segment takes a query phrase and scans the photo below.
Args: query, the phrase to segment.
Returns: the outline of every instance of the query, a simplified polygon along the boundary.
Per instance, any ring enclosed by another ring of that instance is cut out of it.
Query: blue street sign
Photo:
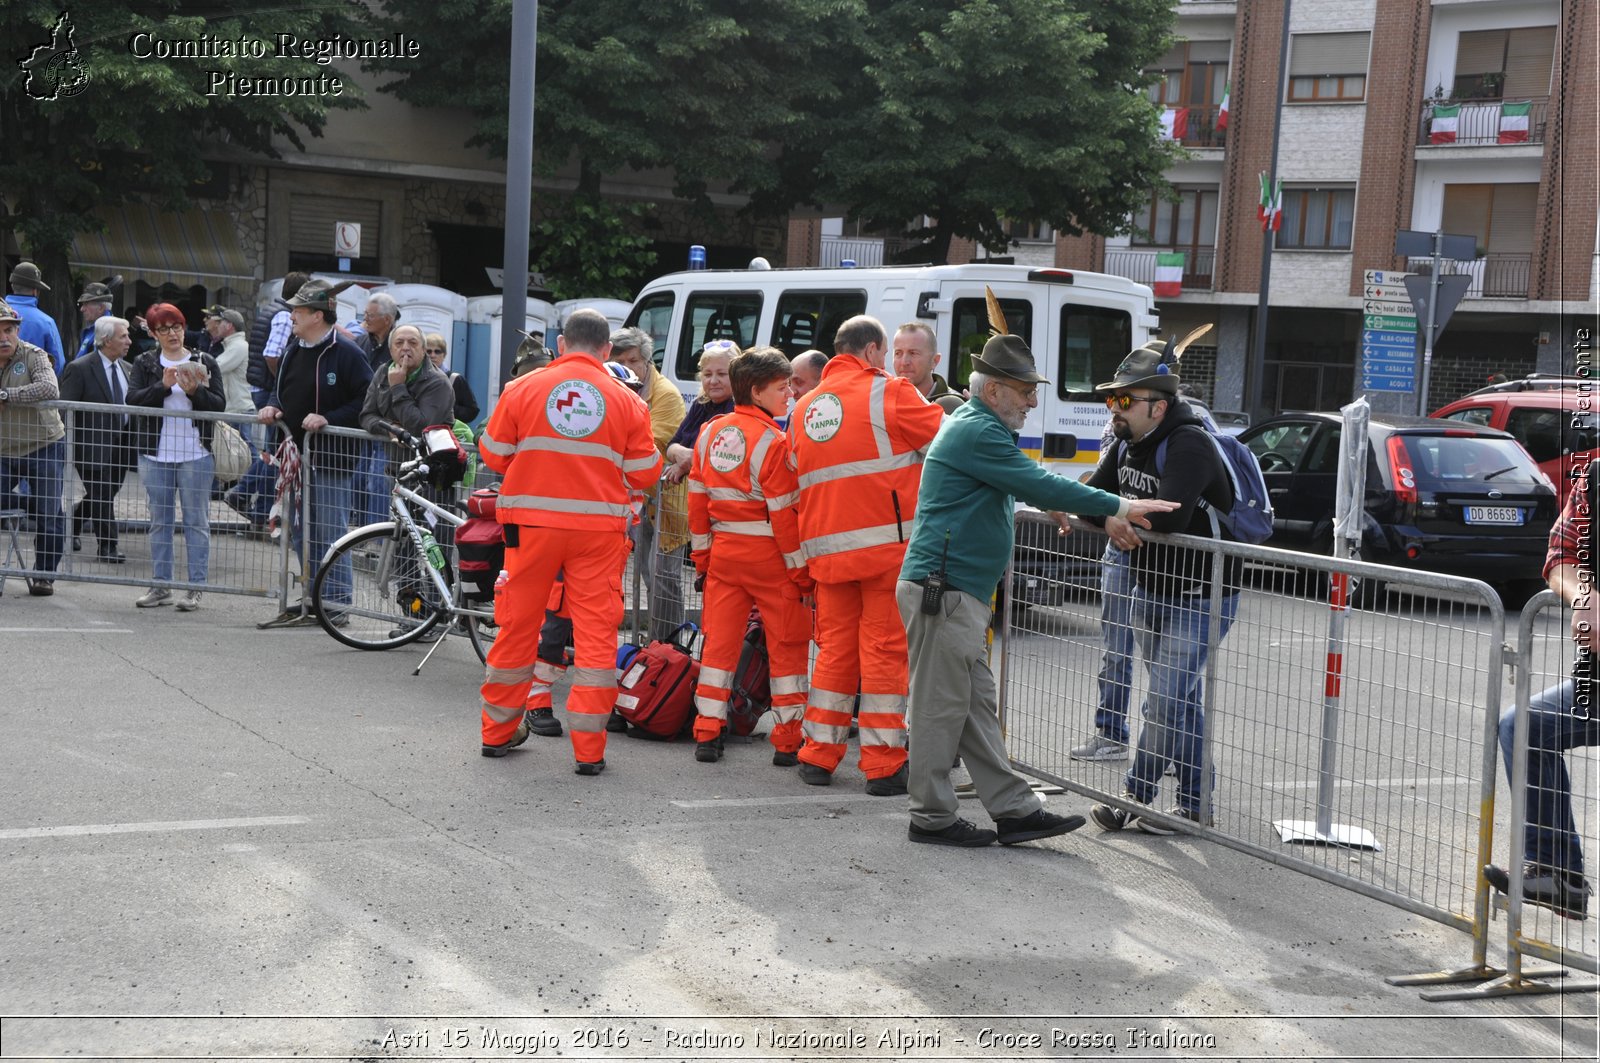
[[[1413,347],[1415,343],[1416,333],[1412,332],[1400,332],[1370,329],[1363,330],[1362,340],[1363,344],[1376,343],[1397,346]]]

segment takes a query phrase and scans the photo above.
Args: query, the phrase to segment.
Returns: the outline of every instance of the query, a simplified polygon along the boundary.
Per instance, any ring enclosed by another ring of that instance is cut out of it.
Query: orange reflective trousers
[[[860,768],[870,780],[892,775],[906,762],[905,717],[909,683],[907,639],[894,593],[899,574],[897,567],[871,579],[839,583],[816,582],[818,656],[812,674],[804,722],[805,742],[799,760],[834,772],[844,756],[857,689],[862,697],[859,718]]]

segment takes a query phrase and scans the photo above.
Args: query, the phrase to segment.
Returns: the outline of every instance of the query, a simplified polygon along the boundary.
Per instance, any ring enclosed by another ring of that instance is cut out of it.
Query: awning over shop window
[[[106,223],[105,232],[77,234],[70,255],[70,264],[94,277],[122,273],[130,283],[139,280],[156,287],[170,282],[184,289],[198,284],[212,291],[227,286],[252,294],[260,279],[256,268],[245,260],[232,223],[223,211],[194,209],[174,214],[149,205],[132,205],[107,209],[102,215]]]

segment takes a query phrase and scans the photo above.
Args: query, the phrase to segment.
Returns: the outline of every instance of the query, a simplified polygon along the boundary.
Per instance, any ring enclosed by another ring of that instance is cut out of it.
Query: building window
[[[1230,41],[1184,41],[1178,43],[1146,71],[1154,80],[1147,89],[1149,97],[1160,109],[1180,111],[1183,116],[1180,133],[1175,130],[1174,138],[1191,147],[1214,147],[1222,145],[1223,131],[1216,127],[1219,107],[1226,93],[1229,75]]]
[[[1054,231],[1047,223],[1036,221],[1026,221],[1006,220],[1003,224],[1011,243],[1033,243],[1050,242],[1054,240]]]
[[[1359,102],[1364,100],[1371,35],[1367,32],[1298,34],[1291,39],[1288,103]]]
[[[1455,99],[1518,99],[1547,96],[1550,90],[1555,40],[1555,26],[1463,32],[1459,37],[1454,78],[1450,96]]]
[[[1276,236],[1277,249],[1329,250],[1350,250],[1352,238],[1355,190],[1350,188],[1331,189],[1307,187],[1285,187],[1283,194],[1283,222]]]
[[[1218,192],[1216,188],[1178,188],[1178,202],[1172,202],[1154,192],[1148,204],[1134,219],[1135,229],[1130,241],[1134,246],[1185,247],[1214,247],[1217,224]]]

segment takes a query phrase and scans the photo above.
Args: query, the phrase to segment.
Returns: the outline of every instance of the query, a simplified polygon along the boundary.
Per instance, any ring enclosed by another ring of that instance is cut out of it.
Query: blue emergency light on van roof
[[[1074,283],[1074,276],[1071,271],[1057,268],[1042,268],[1031,270],[1028,274],[1027,280],[1070,284]]]
[[[688,262],[688,269],[692,271],[707,269],[707,263],[706,248],[702,245],[691,245],[689,249]]]
[[[856,268],[857,264],[856,260],[847,258],[840,261],[840,268],[852,269]]]

